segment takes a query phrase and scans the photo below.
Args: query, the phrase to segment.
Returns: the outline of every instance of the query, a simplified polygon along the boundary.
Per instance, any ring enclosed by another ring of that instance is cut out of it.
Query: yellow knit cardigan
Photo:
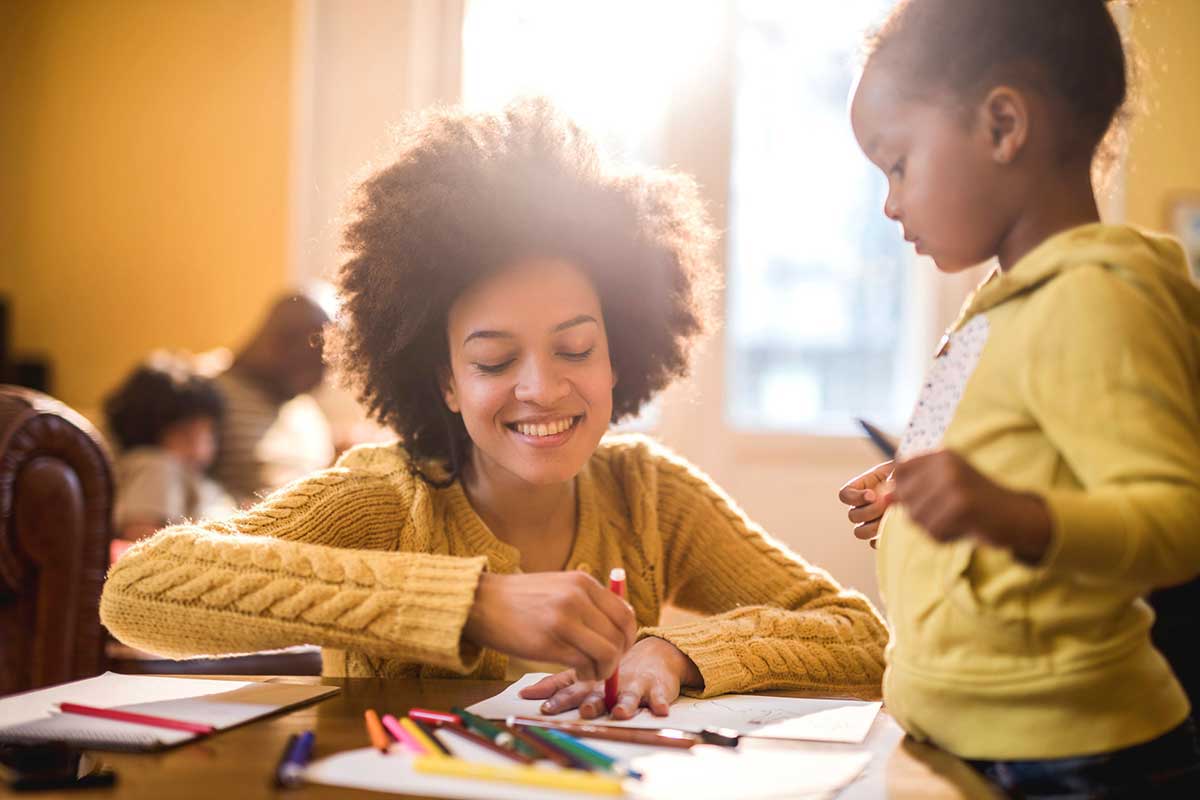
[[[481,571],[518,573],[520,552],[497,539],[475,513],[458,482],[438,490],[413,475],[408,454],[396,445],[358,447],[344,455],[336,466],[284,487],[250,510],[225,521],[176,525],[131,548],[110,570],[101,601],[101,618],[110,631],[128,645],[173,657],[230,654],[309,643],[322,646],[324,673],[331,676],[503,678],[507,657],[464,640],[462,634]],[[603,577],[615,565],[627,571],[627,596],[640,626],[639,637],[656,636],[671,642],[694,661],[705,681],[701,696],[776,688],[830,695],[879,696],[887,631],[873,605],[767,536],[698,469],[643,437],[609,437],[577,478],[577,534],[567,567]],[[709,616],[686,624],[656,628],[666,602]]]

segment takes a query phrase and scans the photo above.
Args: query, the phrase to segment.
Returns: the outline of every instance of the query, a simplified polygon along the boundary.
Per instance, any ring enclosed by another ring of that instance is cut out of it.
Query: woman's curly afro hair
[[[687,372],[693,343],[707,326],[706,312],[717,283],[711,253],[715,237],[693,179],[676,173],[618,168],[602,159],[592,139],[542,99],[518,101],[496,115],[441,108],[418,115],[401,128],[394,159],[360,185],[345,234],[346,259],[337,277],[342,307],[326,338],[326,354],[376,418],[399,433],[412,457],[445,462],[456,475],[469,442],[461,418],[446,409],[438,381],[439,371],[448,367],[447,320],[450,306],[467,287],[484,276],[529,257],[560,258],[580,266],[596,287],[605,319],[612,363],[619,378],[613,396],[613,421],[637,412],[656,392]]]

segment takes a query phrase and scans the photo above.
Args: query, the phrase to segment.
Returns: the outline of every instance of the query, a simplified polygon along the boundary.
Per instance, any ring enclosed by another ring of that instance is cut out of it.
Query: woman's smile
[[[585,415],[562,415],[550,417],[531,418],[504,424],[518,440],[527,445],[538,448],[558,447],[570,439]]]

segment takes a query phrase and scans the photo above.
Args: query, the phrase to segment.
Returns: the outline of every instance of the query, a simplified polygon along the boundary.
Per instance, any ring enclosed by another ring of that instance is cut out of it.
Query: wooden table
[[[260,720],[175,749],[149,754],[99,754],[118,774],[117,786],[110,790],[47,792],[19,795],[0,788],[0,797],[126,800],[161,800],[165,798],[212,798],[216,800],[279,797],[307,800],[322,798],[376,798],[384,796],[373,792],[315,785],[282,792],[271,785],[272,771],[289,734],[309,729],[316,731],[315,758],[367,745],[361,714],[368,707],[400,715],[413,706],[440,709],[469,705],[501,692],[507,683],[500,681],[339,679],[289,676],[285,681],[337,685],[343,690],[333,697],[278,716]],[[839,800],[876,800],[880,798],[919,798],[926,800],[993,797],[983,782],[965,764],[943,753],[905,739],[901,730],[887,714],[880,714],[865,744],[873,753],[873,760],[862,777],[839,795]],[[834,750],[860,746],[805,743],[796,746],[812,750]]]

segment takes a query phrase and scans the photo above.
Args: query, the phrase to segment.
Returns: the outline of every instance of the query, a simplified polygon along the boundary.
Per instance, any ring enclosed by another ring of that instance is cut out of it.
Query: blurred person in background
[[[114,559],[132,542],[148,536],[161,527],[188,519],[221,517],[235,510],[229,494],[204,473],[212,463],[217,449],[217,434],[224,410],[222,399],[213,382],[197,373],[186,359],[158,351],[137,367],[105,401],[104,408],[109,433],[116,439],[120,451],[116,466],[118,488],[114,522],[118,539],[113,548]]]
[[[235,355],[230,366],[214,378],[226,409],[213,474],[240,505],[245,505],[297,478],[330,465],[335,455],[329,421],[309,394],[321,384],[325,369],[321,354],[321,330],[330,317],[319,303],[308,294],[291,294],[275,300],[259,328]]]

